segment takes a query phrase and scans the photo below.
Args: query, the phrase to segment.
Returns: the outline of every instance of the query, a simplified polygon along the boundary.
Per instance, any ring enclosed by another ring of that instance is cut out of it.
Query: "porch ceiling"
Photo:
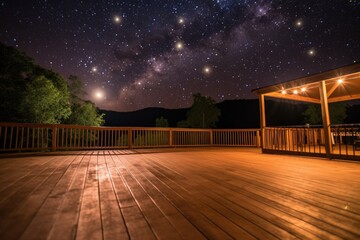
[[[319,90],[320,82],[325,81],[326,89],[329,103],[334,102],[347,101],[349,100],[360,99],[360,63],[350,65],[328,71],[288,81],[278,84],[252,90],[258,95],[262,95],[270,97],[306,102],[319,103],[320,105],[320,95]]]

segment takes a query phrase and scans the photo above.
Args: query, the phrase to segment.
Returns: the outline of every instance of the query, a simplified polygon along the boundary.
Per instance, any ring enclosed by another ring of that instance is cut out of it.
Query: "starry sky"
[[[120,1],[102,0],[6,0],[0,2],[0,42],[13,46],[26,53],[42,66],[53,70],[68,78],[70,74],[79,76],[83,80],[88,93],[87,98],[94,102],[99,108],[118,111],[131,111],[148,107],[181,108],[190,106],[192,102],[192,94],[199,92],[214,99],[218,102],[228,99],[240,99],[257,98],[250,90],[342,66],[358,62],[360,54],[360,0],[319,0],[315,1],[265,0],[127,0]]]

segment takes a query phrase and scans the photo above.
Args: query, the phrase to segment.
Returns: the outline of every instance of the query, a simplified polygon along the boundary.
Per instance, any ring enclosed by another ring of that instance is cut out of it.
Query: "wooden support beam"
[[[260,113],[260,119],[261,137],[261,146],[263,152],[265,145],[265,131],[266,123],[265,106],[265,97],[262,93],[261,95],[259,95]]]
[[[327,97],[328,99],[337,88],[338,88],[339,84],[335,83],[327,93]]]
[[[332,98],[329,98],[328,101],[330,103],[336,102],[347,101],[351,100],[360,99],[360,94],[354,94],[350,96],[349,95],[345,96],[336,97]]]
[[[321,81],[319,85],[320,96],[321,104],[321,108],[323,125],[325,142],[326,155],[330,158],[332,153],[331,131],[330,126],[330,121],[328,103],[326,87],[325,81]]]
[[[283,99],[293,100],[296,101],[309,102],[313,103],[320,104],[320,100],[319,99],[303,96],[291,94],[283,94],[278,92],[274,92],[272,93],[266,94],[266,96],[278,98]]]

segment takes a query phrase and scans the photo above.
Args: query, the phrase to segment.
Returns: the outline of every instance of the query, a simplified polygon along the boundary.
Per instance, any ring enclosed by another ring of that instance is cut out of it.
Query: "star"
[[[181,42],[177,42],[175,46],[177,50],[182,50],[184,48],[184,44]]]
[[[211,72],[211,68],[208,66],[204,66],[203,71],[205,74],[210,74]]]
[[[94,67],[90,70],[93,72],[97,72],[97,67]]]
[[[113,21],[118,24],[121,23],[121,19],[122,20],[120,16],[116,15],[113,17]]]
[[[308,55],[311,56],[315,56],[316,53],[314,49],[310,49],[309,51],[308,49]]]
[[[295,26],[299,28],[303,26],[303,21],[300,19],[295,22]]]
[[[178,20],[179,25],[180,24],[184,24],[185,23],[185,19],[183,17],[179,17]]]

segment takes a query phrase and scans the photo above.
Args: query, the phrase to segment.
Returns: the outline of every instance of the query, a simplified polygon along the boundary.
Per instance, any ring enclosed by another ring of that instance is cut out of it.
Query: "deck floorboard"
[[[0,159],[0,239],[213,239],[360,239],[360,162],[355,162],[295,156],[261,154],[259,150],[248,148],[184,148],[178,149],[113,150],[90,151],[36,156],[14,156]]]

